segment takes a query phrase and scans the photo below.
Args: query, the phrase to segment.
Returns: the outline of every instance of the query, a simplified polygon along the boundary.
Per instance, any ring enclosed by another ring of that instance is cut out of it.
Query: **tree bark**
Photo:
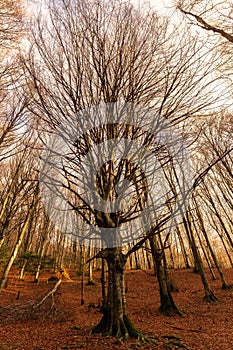
[[[101,270],[101,278],[102,294],[102,311],[104,311],[106,309],[107,305],[107,294],[106,289],[107,291],[106,280],[106,276],[105,265],[105,261],[102,257],[101,262],[102,263]]]
[[[92,266],[93,262],[91,260],[88,265],[88,280],[87,285],[95,285],[95,283],[93,277],[93,264]],[[91,246],[89,246],[88,253],[88,259],[90,259],[91,255]]]
[[[84,300],[84,287],[85,271],[84,263],[85,259],[85,246],[81,245],[80,246],[80,251],[81,267],[81,274],[82,272],[81,279],[81,305],[84,305],[85,301]]]
[[[156,266],[157,277],[159,285],[160,297],[160,305],[159,309],[162,314],[169,316],[173,314],[177,314],[181,316],[183,316],[182,312],[178,309],[173,299],[169,286],[168,279],[167,281],[165,270],[163,264],[163,256],[164,252],[159,251],[157,245],[158,244],[155,244],[156,250],[155,252]]]
[[[183,220],[187,235],[189,236],[189,239],[193,253],[196,265],[200,274],[203,285],[205,292],[205,300],[209,302],[214,302],[218,300],[211,289],[210,288],[204,269],[201,257],[200,256],[198,249],[196,245],[194,236],[191,224],[190,217],[190,213],[187,213]]]
[[[101,320],[98,325],[94,327],[92,331],[94,334],[99,333],[105,335],[109,335],[121,338],[136,337],[140,336],[140,332],[138,331],[130,320],[127,314],[125,293],[124,276],[124,269],[126,261],[126,256],[122,253],[121,248],[117,247],[118,248],[113,248],[107,249],[103,252],[103,256],[107,262],[108,266],[108,286],[107,303],[106,307],[103,311],[103,316]]]

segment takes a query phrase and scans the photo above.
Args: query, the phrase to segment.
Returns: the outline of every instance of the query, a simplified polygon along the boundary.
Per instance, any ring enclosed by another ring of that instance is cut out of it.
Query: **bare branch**
[[[232,35],[228,33],[224,30],[208,23],[200,16],[189,11],[184,10],[181,6],[178,6],[178,9],[184,14],[195,18],[199,24],[200,27],[208,31],[212,31],[219,34],[230,42],[233,43],[233,35]]]

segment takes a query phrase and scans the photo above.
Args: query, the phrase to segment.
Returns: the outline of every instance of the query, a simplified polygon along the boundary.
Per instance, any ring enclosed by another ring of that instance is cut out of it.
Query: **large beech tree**
[[[139,140],[155,154],[163,164],[162,168],[167,174],[168,182],[175,178],[172,168],[172,159],[160,144],[156,144],[154,136],[137,125],[130,125],[126,123],[103,123],[96,112],[95,125],[87,111],[94,106],[104,103],[110,106],[120,100],[149,109],[153,107],[155,114],[170,122],[177,129],[180,122],[184,129],[189,117],[200,111],[206,110],[216,100],[210,88],[212,81],[208,76],[211,71],[210,53],[202,50],[203,44],[198,44],[197,39],[187,32],[180,33],[175,26],[171,27],[168,20],[146,7],[136,10],[130,2],[123,2],[119,0],[91,1],[54,0],[49,2],[45,10],[46,16],[42,13],[31,22],[31,46],[24,58],[24,68],[28,81],[26,94],[31,98],[29,107],[33,119],[37,118],[41,136],[46,128],[48,133],[57,128],[64,133],[64,141],[72,128],[68,121],[74,121],[74,116],[84,112],[86,118],[83,133],[76,138],[65,158],[65,162],[59,169],[62,179],[62,187],[67,195],[67,201],[78,218],[78,225],[82,226],[81,222],[92,224],[96,228],[116,229],[121,225],[127,225],[132,232],[139,230],[134,224],[134,220],[143,209],[150,194],[145,175],[140,169],[125,158],[119,159],[112,158],[101,166],[93,180],[98,193],[106,202],[115,200],[117,196],[116,186],[121,177],[132,183],[131,190],[133,201],[126,204],[123,212],[114,213],[93,209],[79,192],[79,186],[84,185],[84,176],[80,181],[78,160],[88,154],[89,150],[104,141],[114,140],[117,134],[122,139]],[[169,185],[164,196],[166,206],[149,228],[145,230],[145,236],[128,251],[123,253],[122,243],[118,240],[114,245],[114,237],[99,236],[105,248],[97,255],[106,260],[108,265],[108,295],[103,317],[92,332],[127,337],[140,335],[127,315],[124,283],[124,268],[128,256],[141,247],[146,238],[156,234],[171,218],[171,207],[177,195],[176,191],[169,191]],[[151,119],[147,126],[153,125],[156,121]],[[67,219],[64,214],[63,226]],[[188,135],[184,132],[183,139]],[[209,61],[205,62],[208,54]],[[51,176],[50,181],[55,179]]]

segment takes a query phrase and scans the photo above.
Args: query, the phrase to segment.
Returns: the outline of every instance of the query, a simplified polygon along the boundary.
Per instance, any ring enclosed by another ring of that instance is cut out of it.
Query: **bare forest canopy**
[[[169,268],[193,268],[200,273],[207,301],[216,301],[206,278],[205,269],[209,269],[213,277],[218,272],[223,288],[229,287],[222,271],[223,267],[233,267],[233,210],[232,133],[233,129],[232,100],[232,27],[233,23],[232,4],[227,2],[225,7],[210,1],[182,0],[174,4],[174,14],[181,23],[174,23],[169,17],[152,10],[148,4],[137,7],[128,1],[115,0],[97,1],[49,0],[40,8],[23,1],[1,0],[0,5],[0,249],[1,292],[7,288],[7,278],[13,265],[18,266],[20,280],[28,273],[34,273],[36,282],[40,279],[40,273],[46,268],[59,269],[74,268],[80,271],[105,268],[103,261],[107,261],[109,278],[105,312],[101,323],[95,327],[94,332],[115,335],[138,336],[126,313],[123,291],[123,269],[155,269],[160,285],[162,311],[172,310],[179,313],[170,295]],[[114,304],[113,289],[122,309]],[[113,314],[118,323],[109,324]]]

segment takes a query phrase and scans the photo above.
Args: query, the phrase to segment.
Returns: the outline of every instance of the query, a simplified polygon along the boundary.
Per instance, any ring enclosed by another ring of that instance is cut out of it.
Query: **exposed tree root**
[[[229,290],[233,288],[233,286],[231,283],[230,285],[223,283],[222,285],[222,289],[225,290]]]
[[[175,347],[175,349],[189,349],[182,343],[180,338],[173,335],[165,335],[161,337],[165,339],[168,341],[164,344],[167,349],[174,349],[174,345]]]
[[[210,303],[212,303],[218,301],[218,299],[211,290],[210,292],[209,290],[208,294],[205,295],[204,300]]]
[[[179,309],[177,307],[173,308],[175,307],[165,307],[167,308],[160,306],[159,310],[163,315],[168,316],[172,316],[177,315],[183,317],[184,317],[184,313]]]
[[[184,316],[184,315],[181,310],[179,310],[174,301],[172,296],[170,292],[168,292],[168,295],[162,295],[161,298],[161,307],[160,305],[159,310],[163,315],[167,316],[178,315],[182,317]]]
[[[123,318],[118,320],[117,325],[113,325],[111,321],[112,319],[110,316],[110,311],[106,309],[102,318],[98,324],[92,329],[92,334],[101,334],[105,336],[113,336],[117,338],[122,338],[125,340],[129,338],[134,338],[142,340],[148,342],[149,340],[138,330],[136,328],[127,315],[124,315]]]

